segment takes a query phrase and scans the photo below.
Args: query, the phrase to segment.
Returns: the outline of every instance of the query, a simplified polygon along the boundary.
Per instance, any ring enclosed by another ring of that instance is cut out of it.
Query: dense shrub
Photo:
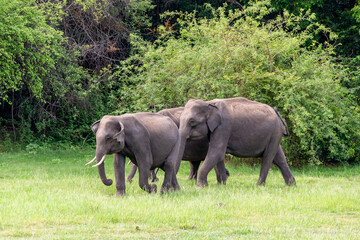
[[[230,11],[227,15],[222,7],[213,11],[213,19],[195,18],[193,14],[179,14],[178,22],[181,27],[178,36],[172,36],[171,31],[167,31],[153,44],[145,43],[137,44],[137,54],[125,61],[113,76],[120,84],[124,84],[115,95],[118,100],[120,112],[126,111],[157,110],[172,107],[181,106],[190,98],[210,99],[242,96],[278,107],[288,123],[292,135],[284,141],[285,150],[290,161],[294,163],[347,162],[356,160],[359,152],[359,108],[346,89],[339,84],[349,77],[345,68],[338,64],[333,55],[333,48],[329,45],[318,44],[313,38],[314,34],[326,30],[322,26],[313,24],[314,15],[303,13],[296,17],[286,12],[276,19],[262,22],[263,16],[272,13],[267,2],[260,2],[241,11]],[[296,27],[305,22],[306,29]],[[138,39],[133,43],[140,43]]]
[[[67,1],[47,0],[16,0],[12,1],[0,0],[0,140],[7,142],[18,141],[25,143],[36,141],[46,141],[50,142],[61,141],[81,143],[93,138],[89,126],[92,122],[114,109],[114,105],[104,104],[111,95],[113,83],[107,79],[111,65],[127,57],[129,53],[129,32],[136,32],[149,26],[149,21],[145,12],[152,8],[151,1],[147,0],[126,1],[120,0],[71,0]]]
[[[78,53],[65,48],[66,41],[61,32],[49,24],[49,19],[44,9],[37,6],[35,0],[18,0],[10,1],[0,0],[0,126],[0,139],[9,141],[10,135],[13,140],[19,140],[23,142],[30,142],[36,140],[57,141],[82,140],[88,133],[90,129],[85,129],[97,114],[96,110],[103,108],[96,98],[89,96],[96,96],[99,90],[94,87],[94,82],[86,72],[78,66],[77,61]]]
[[[63,31],[65,36],[69,39],[68,47],[77,49],[81,54],[79,63],[84,67],[96,71],[96,73],[100,72],[103,68],[127,58],[130,52],[129,35],[132,32],[138,32],[142,29],[149,27],[150,23],[146,12],[153,8],[150,0],[138,0],[134,1],[116,0],[89,0],[85,1],[79,0],[73,0],[69,1],[64,1],[65,5],[63,7],[64,14],[60,23],[59,29]],[[52,0],[46,0],[55,2],[57,2]]]
[[[20,90],[25,84],[34,96],[41,97],[42,78],[53,69],[55,68],[56,60],[59,49],[61,45],[62,38],[61,33],[52,28],[47,25],[45,17],[37,7],[34,7],[35,0],[31,1],[18,0],[10,1],[0,0],[0,7],[0,76],[1,80],[0,87],[0,100],[10,101],[11,92]]]

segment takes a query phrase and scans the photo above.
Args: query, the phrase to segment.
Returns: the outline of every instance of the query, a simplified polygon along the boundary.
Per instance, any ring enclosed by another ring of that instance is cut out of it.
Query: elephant
[[[189,139],[187,140],[182,160],[189,161],[190,165],[190,171],[188,179],[191,180],[197,180],[197,174],[200,162],[204,160],[206,156],[208,150],[209,140],[207,136],[201,139],[193,140]],[[180,116],[184,109],[184,107],[165,109],[158,112],[157,113],[162,115],[167,116],[172,119],[175,124],[179,127],[180,123]],[[137,169],[137,165],[133,165],[131,170],[127,178],[130,183],[135,174]],[[152,172],[152,181],[156,180],[156,176],[155,172]],[[229,176],[229,172],[226,168],[226,175]]]
[[[198,174],[198,180],[197,187],[208,186],[207,177],[210,170],[215,167],[217,172],[217,180],[219,184],[226,184],[226,174],[224,160],[225,153],[240,157],[262,157],[261,172],[256,185],[261,185],[265,184],[268,172],[273,163],[278,166],[287,185],[295,185],[296,181],[290,170],[280,143],[283,135],[289,135],[288,129],[286,123],[277,110],[265,104],[239,97],[239,98],[216,99],[209,101],[205,101],[198,99],[190,99],[186,104],[180,118],[179,135],[180,133],[180,144],[177,159],[177,171],[185,149],[187,141],[201,139],[209,136],[209,145],[204,162],[200,168]]]
[[[114,167],[116,183],[116,195],[125,195],[125,157],[128,157],[139,169],[139,186],[144,190],[150,193],[157,191],[157,186],[154,184],[149,185],[148,181],[150,170],[157,168],[164,170],[165,175],[161,190],[161,193],[170,190],[179,190],[180,188],[176,176],[176,154],[178,150],[179,139],[178,129],[175,123],[169,118],[160,114],[143,112],[141,113],[125,114],[118,116],[113,116],[109,115],[103,116],[101,120],[96,121],[91,127],[96,136],[96,154],[95,158],[85,165],[88,165],[96,160],[97,164],[92,167],[98,167],[100,177],[103,183],[108,186],[112,185],[112,180],[107,178],[105,173],[104,162],[106,154],[115,154],[114,159]]]

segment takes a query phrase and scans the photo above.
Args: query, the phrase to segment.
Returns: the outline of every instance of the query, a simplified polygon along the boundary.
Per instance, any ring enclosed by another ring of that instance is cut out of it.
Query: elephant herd
[[[189,100],[184,107],[166,109],[156,113],[139,113],[125,114],[118,116],[105,116],[100,120],[96,121],[91,127],[96,136],[96,157],[85,165],[98,161],[93,167],[98,167],[99,174],[103,183],[108,186],[112,184],[112,180],[106,177],[104,165],[104,159],[107,154],[114,154],[114,166],[116,185],[116,195],[125,195],[125,157],[129,158],[134,165],[129,177],[133,177],[137,167],[139,171],[139,186],[149,193],[157,191],[157,186],[149,183],[149,177],[152,169],[161,168],[165,173],[164,180],[161,188],[161,192],[180,189],[176,176],[180,166],[181,160],[189,161],[191,166],[189,179],[197,179],[197,187],[208,186],[207,176],[211,169],[215,169],[218,184],[225,184],[229,174],[225,167],[224,159],[226,153],[239,157],[262,157],[261,169],[257,184],[261,185],[265,183],[270,168],[273,163],[278,166],[287,185],[295,185],[295,179],[290,170],[280,143],[282,136],[289,134],[286,123],[277,110],[267,105],[244,98],[230,98],[226,99],[216,99],[209,101],[194,99]],[[199,167],[201,160],[203,164]]]

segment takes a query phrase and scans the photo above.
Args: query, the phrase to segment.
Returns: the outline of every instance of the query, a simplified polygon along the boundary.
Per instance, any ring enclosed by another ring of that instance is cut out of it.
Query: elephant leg
[[[197,173],[200,165],[200,161],[191,161],[189,162],[190,164],[190,171],[189,175],[188,180],[197,180]]]
[[[132,182],[132,178],[133,180],[135,173],[136,175],[137,167],[135,164],[132,164],[132,167],[130,172],[128,176],[127,175],[127,180],[128,182]]]
[[[175,168],[175,166],[173,172],[171,176],[172,176],[172,184],[171,182],[172,186],[172,189],[175,190],[180,190],[180,188],[179,184],[177,180]]]
[[[180,187],[177,180],[176,175],[179,169],[180,165],[178,161],[177,155],[178,151],[179,153],[180,141],[177,141],[177,142],[168,156],[165,160],[164,162],[163,169],[165,173],[164,180],[163,185],[162,183],[161,193],[164,193],[165,191],[172,190],[180,190]],[[181,163],[181,158],[180,161]]]
[[[227,171],[229,170],[225,168],[226,174],[228,178],[230,175],[229,171]]]
[[[149,193],[156,193],[157,191],[157,186],[154,184],[149,184],[148,182],[150,174],[150,167],[146,168],[143,168],[139,166],[139,184],[140,188]]]
[[[287,163],[285,155],[281,146],[279,144],[279,147],[274,159],[273,163],[279,168],[281,172],[286,184],[289,185],[296,185],[296,182],[294,177],[291,172]]]
[[[215,167],[218,163],[222,172],[223,171],[222,166],[225,168],[224,165],[219,164],[220,162],[223,162],[222,164],[224,164],[224,158],[225,154],[226,146],[224,143],[219,143],[218,145],[214,145],[217,147],[209,147],[209,149],[206,157],[203,164],[201,166],[198,173],[198,181],[197,186],[199,187],[208,186],[207,177],[207,176],[211,169]],[[226,182],[226,178],[225,176],[225,180]]]
[[[157,178],[155,170],[151,170],[151,175],[150,179],[151,177],[151,182],[155,182],[159,181],[159,178]]]
[[[215,170],[217,178],[217,180],[218,184],[222,184],[226,185],[226,181],[228,172],[226,168],[225,169],[225,165],[224,161],[221,161],[215,165]]]
[[[121,154],[117,153],[114,157],[114,168],[116,184],[116,196],[125,195],[125,156],[124,156]]]
[[[177,180],[176,175],[176,168],[174,163],[170,162],[165,162],[165,163],[163,167],[165,173],[164,180],[163,185],[162,183],[161,193],[163,193],[170,190],[180,190],[180,187]]]
[[[211,170],[211,169],[215,167],[217,163],[212,161],[206,161],[206,159],[200,168],[198,174],[198,181],[197,186],[200,187],[208,186],[207,178],[208,174]]]
[[[260,174],[259,178],[257,182],[257,185],[264,185],[266,181],[267,176],[271,166],[272,166],[273,161],[276,154],[278,150],[279,142],[271,142],[263,154],[261,166]]]
[[[139,184],[140,188],[144,190],[149,193],[156,193],[157,191],[157,187],[155,184],[151,184],[150,186],[149,182],[150,170],[152,162],[152,158],[150,155],[150,150],[149,153],[138,153],[136,157],[136,161],[138,165],[139,173]]]

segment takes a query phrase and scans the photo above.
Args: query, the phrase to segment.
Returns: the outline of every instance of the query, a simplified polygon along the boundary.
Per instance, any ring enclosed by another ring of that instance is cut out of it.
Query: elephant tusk
[[[91,167],[97,167],[103,163],[105,159],[106,155],[106,154],[102,157],[101,161]]]
[[[85,164],[85,165],[89,165],[90,164],[96,160],[96,155],[91,161]]]
[[[130,159],[127,165],[128,165],[132,162],[131,161]]]

